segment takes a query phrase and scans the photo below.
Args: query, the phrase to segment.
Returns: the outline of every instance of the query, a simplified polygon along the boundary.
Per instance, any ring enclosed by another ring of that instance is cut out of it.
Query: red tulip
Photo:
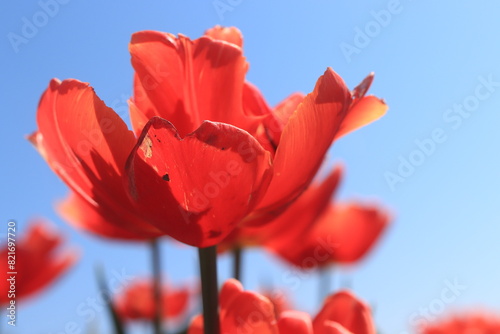
[[[358,299],[349,291],[339,291],[326,299],[322,308],[312,322],[309,315],[302,312],[292,311],[287,311],[281,314],[278,324],[281,333],[314,334],[375,334],[376,330],[371,315],[369,307],[363,302]]]
[[[363,302],[358,299],[351,292],[343,290],[336,293],[327,298],[324,303],[324,306],[316,316],[313,322],[314,334],[335,333],[330,331],[327,328],[332,326],[332,322],[339,324],[347,330],[355,334],[375,334],[376,332],[375,326],[372,319],[370,308]],[[341,330],[339,333],[343,333]]]
[[[248,291],[243,291],[243,286],[236,280],[230,279],[225,282],[220,293],[220,313],[221,333],[273,334],[278,334],[278,329],[277,324],[272,303],[265,297],[256,293]],[[199,315],[193,319],[189,328],[188,334],[203,334],[203,317]]]
[[[130,48],[135,74],[134,97],[130,104],[131,118],[138,140],[119,117],[99,99],[88,85],[75,80],[53,81],[41,99],[38,111],[38,131],[30,138],[54,170],[71,188],[74,194],[63,207],[64,214],[84,228],[103,235],[132,239],[144,239],[166,234],[182,242],[199,247],[207,247],[219,243],[241,222],[264,222],[263,217],[288,205],[308,186],[320,165],[327,150],[334,139],[380,117],[387,108],[382,101],[372,96],[363,97],[372,79],[371,75],[351,94],[340,77],[329,68],[319,79],[313,92],[304,98],[295,95],[273,110],[269,109],[258,91],[244,80],[248,65],[244,60],[235,29],[215,28],[211,33],[191,42],[187,37],[149,31],[133,34]]]
[[[456,315],[452,317],[448,317],[447,319],[439,320],[429,325],[421,327],[419,333],[424,334],[495,334],[500,333],[500,316],[486,313],[473,312],[468,314]]]
[[[312,321],[307,313],[296,311],[285,311],[281,313],[277,321],[271,301],[262,295],[253,292],[245,291],[239,282],[230,278],[224,285],[220,293],[220,313],[221,333],[228,334],[244,333],[267,334],[347,334],[351,333],[358,334],[376,334],[369,307],[348,291],[340,291],[326,299],[322,309]],[[201,314],[192,320],[188,334],[203,334],[203,320]]]
[[[134,128],[138,129],[154,116],[159,116],[173,123],[181,136],[191,132],[205,119],[232,124],[248,132],[271,157],[274,168],[270,185],[253,196],[248,204],[234,202],[228,205],[228,199],[218,193],[224,189],[227,181],[216,182],[215,178],[205,180],[194,194],[188,191],[188,198],[183,198],[187,190],[180,191],[176,197],[181,203],[180,211],[187,211],[198,208],[199,212],[184,212],[186,223],[191,224],[193,220],[200,224],[208,218],[212,221],[218,207],[223,207],[224,216],[217,221],[231,220],[231,228],[224,228],[228,223],[216,225],[208,231],[211,245],[219,242],[241,221],[262,222],[262,217],[272,211],[279,210],[295,199],[308,185],[316,173],[332,140],[341,136],[380,117],[388,109],[382,101],[372,96],[363,97],[372,80],[371,75],[351,94],[339,76],[329,69],[319,79],[313,92],[304,98],[300,95],[293,95],[274,109],[269,108],[256,88],[243,80],[247,67],[243,57],[237,30],[228,28],[215,28],[194,42],[181,35],[177,38],[173,35],[148,31],[135,34],[130,45],[133,65],[136,71],[135,92],[131,110]],[[133,162],[143,169],[133,175],[134,184],[144,184],[144,190],[138,189],[135,193],[138,202],[145,212],[151,213],[151,220],[160,223],[165,214],[157,208],[161,205],[159,196],[148,196],[149,193],[164,193],[174,186],[170,183],[151,181],[167,174],[171,180],[171,173],[176,171],[172,166],[166,146],[150,139],[167,129],[169,125],[156,123],[154,127],[147,127],[139,141],[144,149],[137,150]],[[204,212],[205,208],[214,208],[214,213],[210,215]],[[223,165],[217,168],[225,175],[229,176]],[[253,161],[253,154],[247,153],[246,160]],[[252,152],[240,145],[238,151]],[[156,171],[156,178],[148,176],[147,169],[154,176]],[[242,184],[236,184],[241,193]],[[239,210],[242,205],[249,210]]]
[[[59,249],[63,242],[63,237],[45,223],[41,221],[35,221],[28,226],[27,230],[22,233],[16,230],[15,247],[5,245],[0,254],[0,258],[2,262],[3,269],[0,275],[0,286],[1,290],[0,299],[0,304],[6,304],[13,300],[20,300],[35,294],[42,290],[62,276],[76,261],[78,257],[76,250],[66,250],[63,252]],[[7,266],[9,260],[16,260],[13,269]],[[11,281],[7,280],[15,275],[15,280],[12,281],[15,287],[13,290],[11,287]],[[10,292],[11,289],[14,295],[9,298]],[[13,272],[18,273],[12,275],[8,272]]]
[[[116,299],[116,308],[118,313],[122,319],[131,320],[153,320],[155,316],[155,308],[156,306],[153,294],[153,282],[149,280],[139,280],[132,283],[125,288]],[[178,288],[170,285],[165,285],[162,292],[163,318],[168,319],[186,316],[189,309],[189,301],[191,297],[195,292],[192,288],[186,286]]]

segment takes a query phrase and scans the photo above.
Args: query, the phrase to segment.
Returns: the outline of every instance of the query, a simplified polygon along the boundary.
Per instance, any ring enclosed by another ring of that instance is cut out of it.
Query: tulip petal
[[[29,295],[34,294],[53,281],[58,278],[71,267],[75,264],[79,257],[78,253],[74,250],[66,250],[64,254],[61,254],[53,258],[49,261],[46,260],[43,264],[32,276],[36,275],[36,279],[31,278],[23,280],[23,284],[18,284],[22,287],[17,290],[19,295]],[[18,266],[18,271],[23,270],[22,266]],[[20,256],[26,255],[18,252]]]
[[[242,285],[238,280],[234,279],[228,279],[224,284],[220,292],[220,296],[219,297],[221,309],[223,311],[231,304],[232,300],[244,290]]]
[[[143,31],[133,35],[129,48],[132,56],[132,64],[136,72],[136,80],[135,85],[142,85],[142,89],[136,87],[136,92],[141,91],[146,93],[147,98],[134,98],[134,102],[140,111],[144,112],[148,119],[156,115],[168,120],[175,125],[181,137],[193,131],[205,120],[223,122],[241,127],[240,123],[246,123],[242,107],[242,94],[244,78],[248,66],[243,56],[240,48],[235,45],[207,37],[201,37],[193,42],[181,34],[177,39],[174,35],[150,31]],[[155,109],[151,110],[150,105],[154,105]]]
[[[306,334],[313,334],[313,331],[311,317],[306,313],[298,311],[286,311],[282,313],[278,323],[279,332],[285,334],[283,333]]]
[[[334,193],[339,185],[342,173],[342,168],[338,165],[322,183],[313,185],[309,188],[281,214],[276,217],[275,219],[261,227],[262,232],[267,238],[262,240],[266,247],[276,251],[286,253],[290,251],[290,244],[293,244],[302,239],[315,225],[316,220],[328,206]]]
[[[140,84],[134,85],[135,89],[134,100],[128,100],[129,108],[129,112],[131,124],[135,134],[139,137],[145,125],[146,125],[150,118],[157,114],[153,105],[147,106],[149,99],[145,98],[142,103],[142,110],[139,109],[134,101],[137,101],[144,97],[146,92],[142,93],[138,93],[139,89],[143,89]],[[135,81],[138,79],[134,79],[134,83]]]
[[[238,28],[234,27],[223,27],[217,24],[216,26],[205,31],[205,36],[208,36],[214,39],[221,40],[234,44],[241,48],[243,45],[243,38],[242,34]]]
[[[351,96],[344,82],[332,69],[328,68],[318,80],[314,91],[306,96],[296,111],[290,118],[282,134],[274,162],[274,176],[268,191],[258,209],[268,210],[284,205],[299,196],[311,181],[322,163],[324,156],[331,144],[348,109]]]
[[[349,331],[344,327],[336,322],[329,321],[325,321],[322,328],[318,328],[315,334],[356,334],[350,331]]]
[[[153,291],[153,280],[149,279],[145,280],[141,279],[128,284],[123,291],[119,294],[114,303],[118,313],[123,320],[153,320],[156,314],[156,303]],[[171,286],[162,286],[160,292],[163,302],[162,316],[170,321],[175,320],[181,320],[182,316],[186,315],[189,307],[189,302],[190,296],[194,294],[193,290],[187,286],[178,288]]]
[[[388,108],[384,101],[374,96],[370,95],[362,98],[355,104],[351,108],[342,123],[335,139],[339,138],[372,122],[382,117],[387,112]]]
[[[293,235],[281,239],[278,235],[276,240],[269,241],[265,246],[281,257],[291,263],[304,269],[310,269],[316,267],[323,267],[331,263],[352,264],[360,260],[374,245],[390,221],[390,215],[378,206],[365,206],[354,203],[348,204],[329,204],[321,213],[309,230],[302,232],[291,229]],[[286,246],[289,244],[296,243],[300,240],[299,246],[292,248]]]
[[[50,226],[40,221],[35,221],[35,223],[31,224],[23,239],[20,243],[21,243],[21,247],[25,247],[31,249],[33,253],[33,255],[42,256],[56,249],[63,241],[63,237],[55,232]]]
[[[112,211],[105,207],[99,206],[94,206],[80,197],[79,195],[72,193],[66,199],[58,203],[57,210],[61,217],[76,227],[99,236],[111,238],[116,238],[133,241],[141,241],[149,237],[147,233],[136,234],[120,226],[123,221],[134,221],[137,217],[130,215],[126,217],[120,215],[120,212]],[[157,237],[159,233],[151,233],[149,236],[151,238]]]
[[[321,238],[329,243],[334,249],[332,256],[327,262],[333,262],[346,264],[358,261],[372,248],[388,224],[390,220],[389,214],[379,207],[374,205],[367,206],[354,203],[346,204],[334,204],[322,215],[311,235],[312,240]]]
[[[276,122],[270,124],[270,127],[268,123],[268,131],[269,135],[272,139],[277,148],[278,144],[279,145],[282,132],[287,123],[289,119],[297,109],[299,105],[305,98],[304,94],[300,93],[293,93],[282,101],[277,105],[275,107],[272,112],[276,121]]]
[[[270,212],[264,215],[260,216],[258,220],[254,220],[236,228],[222,243],[218,245],[218,251],[221,252],[238,247],[246,247],[256,245],[263,246],[272,251],[293,262],[290,258],[297,256],[301,249],[301,247],[290,248],[290,244],[295,244],[299,240],[303,240],[307,232],[313,227],[316,220],[327,207],[333,194],[338,186],[342,172],[342,168],[338,166],[332,170],[328,177],[319,184],[312,185],[294,202],[282,212]]]
[[[120,117],[100,100],[89,85],[76,80],[66,80],[62,82],[54,79],[50,83],[40,101],[37,115],[38,131],[29,138],[55,172],[69,185],[71,189],[92,206],[99,207],[106,211],[119,213],[127,210],[130,205],[130,201],[124,187],[124,167],[128,156],[135,144],[135,137]],[[120,226],[138,234],[143,233],[145,237],[154,234],[159,235],[159,231],[144,221],[136,218],[133,222],[126,220],[120,221]],[[123,213],[123,217],[130,213]]]
[[[366,304],[358,299],[349,291],[339,291],[326,299],[323,307],[313,321],[314,333],[325,333],[323,330],[325,323],[329,321],[336,322],[352,332],[358,334],[376,334],[375,326],[372,319],[370,309]]]
[[[224,283],[219,296],[221,310],[220,315],[221,333],[237,333],[260,334],[279,334],[274,311],[273,305],[269,299],[253,292],[244,291],[240,282],[234,279],[229,279]],[[188,334],[203,334],[203,317],[200,315],[194,318],[190,325]]]
[[[146,215],[152,224],[179,241],[198,247],[207,247],[217,244],[230,232],[241,219],[251,211],[262,197],[266,190],[272,175],[269,153],[263,150],[259,143],[246,132],[230,125],[205,121],[195,132],[181,139],[172,124],[160,118],[154,117],[146,126],[127,164],[130,181],[130,189],[138,210]]]
[[[383,116],[387,112],[388,107],[383,100],[373,96],[365,96],[373,81],[374,77],[374,73],[370,73],[352,92],[353,100],[350,110],[344,119],[335,138],[337,139],[372,122]]]
[[[172,290],[166,290],[164,300],[165,300],[164,304],[166,307],[165,316],[172,318],[177,317],[183,314],[187,310],[189,302],[190,294],[190,290],[187,288],[181,288],[176,290],[170,291]]]
[[[266,298],[253,292],[243,291],[234,298],[221,319],[223,333],[237,333],[260,334],[278,334],[278,328],[274,313],[274,309],[272,303]]]
[[[63,237],[43,221],[35,221],[29,225],[27,229],[17,242],[15,252],[16,262],[14,266],[14,270],[8,266],[8,260],[12,260],[10,250],[6,247],[0,251],[0,259],[3,263],[0,275],[1,282],[0,287],[0,304],[5,304],[9,302],[8,296],[9,286],[7,279],[11,277],[9,273],[13,271],[17,272],[15,280],[15,291],[16,299],[23,299],[38,292],[56,280],[76,262],[79,256],[78,252],[73,249],[65,249],[64,252],[59,252],[59,247],[63,241]]]
[[[244,83],[243,92],[243,104],[244,110],[247,115],[256,116],[264,116],[271,115],[272,111],[259,90],[256,86],[247,81]]]
[[[196,316],[192,319],[188,329],[188,334],[204,334],[203,320],[203,316],[201,314]]]
[[[245,82],[243,90],[243,106],[244,112],[247,117],[245,125],[242,121],[242,127],[256,138],[262,146],[274,156],[277,145],[277,141],[276,137],[281,135],[284,126],[280,122],[275,116],[267,103],[258,88],[249,82]]]

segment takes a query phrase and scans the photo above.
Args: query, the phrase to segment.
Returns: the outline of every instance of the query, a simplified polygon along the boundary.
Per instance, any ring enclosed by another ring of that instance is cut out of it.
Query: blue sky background
[[[499,217],[500,70],[499,5],[492,1],[481,0],[472,2],[410,0],[342,1],[256,1],[220,0],[232,9],[219,14],[212,1],[129,1],[111,2],[64,0],[52,16],[43,13],[43,1],[26,0],[21,2],[4,2],[0,5],[1,111],[0,133],[3,157],[0,166],[2,237],[6,232],[8,219],[15,218],[21,230],[32,217],[45,217],[54,223],[82,253],[81,261],[57,284],[24,304],[18,312],[18,327],[9,329],[3,316],[0,325],[4,333],[72,333],[64,327],[108,329],[107,314],[96,309],[94,321],[81,312],[88,300],[99,296],[93,273],[95,263],[103,264],[111,277],[114,270],[132,276],[150,274],[150,260],[146,245],[106,241],[77,231],[54,214],[53,203],[66,195],[67,189],[23,137],[36,129],[35,114],[38,101],[51,78],[76,78],[90,83],[105,102],[126,119],[126,102],[131,92],[132,73],[127,46],[131,33],[141,30],[157,30],[197,37],[215,24],[238,26],[245,36],[245,53],[250,65],[248,79],[258,86],[272,105],[294,91],[311,92],[317,78],[330,65],[352,88],[373,70],[377,74],[370,92],[386,100],[391,109],[383,119],[338,141],[330,151],[331,161],[344,161],[347,173],[340,194],[341,198],[375,199],[391,208],[397,217],[375,251],[357,267],[336,271],[334,285],[350,284],[358,295],[374,306],[376,323],[383,334],[404,334],[414,323],[455,310],[475,309],[479,306],[500,312],[498,255]],[[291,268],[259,251],[251,251],[245,255],[244,282],[247,289],[255,289],[264,281],[270,281],[292,292],[298,308],[314,313],[317,309],[317,275],[309,274],[302,277],[298,286],[292,285],[282,278]],[[171,280],[177,282],[197,277],[196,251],[164,242],[163,247],[164,265]],[[398,173],[402,158],[417,163],[392,188],[386,179],[387,173]],[[21,45],[13,46],[9,38],[13,33],[22,36],[26,21],[40,25]],[[418,143],[430,139],[435,131],[441,132],[441,140],[427,156],[420,153]],[[220,268],[221,281],[229,275],[229,259],[222,258]],[[464,104],[470,111],[466,118],[450,110]],[[381,24],[375,20],[381,10],[393,12]],[[342,51],[348,44],[357,51],[349,55]],[[450,284],[456,287],[455,293],[444,292]],[[364,40],[358,31],[369,32]]]

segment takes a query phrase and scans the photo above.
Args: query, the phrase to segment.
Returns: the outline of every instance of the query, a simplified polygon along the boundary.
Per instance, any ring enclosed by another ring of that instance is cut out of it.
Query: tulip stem
[[[99,265],[95,265],[95,273],[99,290],[103,296],[109,296],[106,299],[106,304],[108,311],[111,316],[115,334],[126,334],[121,320],[118,315],[114,306],[108,286],[107,286],[102,267]]]
[[[155,334],[162,334],[162,321],[163,307],[161,283],[162,279],[161,274],[161,264],[160,253],[159,240],[156,238],[151,240],[152,261],[153,273],[153,293],[155,305],[155,311],[153,323],[154,331]]]
[[[240,247],[236,247],[233,251],[233,277],[237,280],[241,282],[241,277],[242,257],[242,250]]]
[[[204,328],[204,334],[220,334],[220,324],[218,306],[218,292],[216,246],[210,246],[212,247],[199,248],[199,256],[200,270],[202,289],[203,318]]]

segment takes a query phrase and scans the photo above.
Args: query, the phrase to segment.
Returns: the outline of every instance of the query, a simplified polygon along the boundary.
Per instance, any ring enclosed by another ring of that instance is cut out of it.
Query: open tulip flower
[[[298,197],[311,182],[333,140],[380,117],[388,109],[383,101],[373,96],[365,96],[374,76],[369,76],[351,93],[339,75],[329,68],[319,78],[312,92],[305,96],[294,94],[273,109],[268,107],[258,90],[244,80],[248,65],[242,54],[241,35],[237,29],[216,27],[197,40],[154,31],[145,31],[134,34],[129,47],[135,72],[134,95],[130,103],[131,120],[135,132],[130,131],[117,114],[100,100],[88,84],[75,80],[52,80],[42,97],[38,109],[38,129],[30,139],[55,172],[71,187],[72,195],[62,207],[66,217],[87,229],[103,235],[132,239],[142,239],[168,235],[184,243],[198,247],[208,247],[218,244],[240,223],[262,223],[267,213],[281,210]]]
[[[73,266],[78,258],[78,253],[74,250],[66,250],[63,252],[59,249],[63,242],[63,237],[42,221],[35,221],[30,224],[25,232],[19,234],[20,238],[16,242],[15,246],[11,246],[5,245],[0,253],[0,257],[3,269],[0,275],[0,304],[7,304],[13,297],[17,300],[31,296],[42,290],[61,277],[69,268]],[[11,276],[10,272],[16,272],[14,281],[15,289],[13,289],[15,296],[9,297],[10,281],[8,280]],[[7,256],[14,251],[15,263],[13,268],[8,268],[8,259],[11,260],[14,258]]]
[[[424,334],[495,334],[500,333],[500,316],[487,313],[476,312],[457,315],[442,320],[438,320],[430,324],[423,325],[420,329],[419,333]]]
[[[337,189],[342,177],[343,169],[338,165],[322,182],[311,185],[304,193],[281,214],[265,225],[257,227],[244,227],[234,230],[220,246],[220,251],[238,247],[239,248],[255,245],[263,246],[292,264],[305,269],[310,269],[314,267],[322,267],[333,263],[342,264],[352,264],[361,259],[373,246],[390,222],[390,216],[385,209],[377,205],[370,205],[353,202],[331,202],[331,198]]]
[[[155,310],[156,306],[153,294],[153,280],[138,280],[131,283],[118,295],[115,302],[117,312],[122,319],[129,320],[153,320],[155,316]],[[165,319],[180,319],[188,314],[190,306],[190,299],[197,291],[189,286],[181,287],[174,287],[170,285],[166,285],[162,291],[162,297],[163,312],[162,317]]]
[[[294,311],[284,311],[277,319],[270,300],[259,294],[244,290],[240,283],[233,279],[229,279],[224,285],[220,293],[221,312],[220,313],[221,333],[228,334],[238,333],[259,334],[346,334],[350,333],[359,334],[375,334],[376,332],[369,307],[348,291],[337,292],[326,299],[322,308],[314,319],[304,312]],[[203,324],[201,315],[194,318],[189,329],[188,334],[203,334]]]

